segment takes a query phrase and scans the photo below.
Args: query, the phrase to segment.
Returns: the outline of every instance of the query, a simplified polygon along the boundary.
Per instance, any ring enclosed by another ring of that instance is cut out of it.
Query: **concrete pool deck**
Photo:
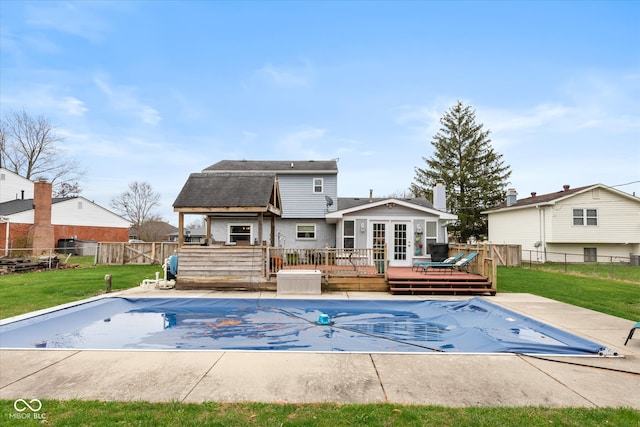
[[[0,350],[0,399],[67,399],[172,402],[243,402],[250,401],[288,403],[334,402],[339,403],[390,403],[451,406],[630,407],[640,409],[640,337],[635,337],[624,347],[624,342],[634,322],[528,294],[501,293],[486,299],[501,306],[606,346],[624,357],[527,356],[508,354],[395,354],[213,351],[119,351],[71,350]],[[135,288],[118,294],[131,297],[152,297],[282,298],[274,292],[220,292],[161,290]],[[300,295],[304,299],[461,299],[453,296],[395,296],[384,293],[336,292],[316,296]]]

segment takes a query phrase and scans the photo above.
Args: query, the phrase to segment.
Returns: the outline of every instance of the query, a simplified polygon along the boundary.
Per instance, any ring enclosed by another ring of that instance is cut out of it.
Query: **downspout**
[[[546,256],[546,217],[545,213],[544,208],[539,205],[536,205],[539,215],[539,241],[541,242],[542,252],[542,262],[545,263],[547,259]]]

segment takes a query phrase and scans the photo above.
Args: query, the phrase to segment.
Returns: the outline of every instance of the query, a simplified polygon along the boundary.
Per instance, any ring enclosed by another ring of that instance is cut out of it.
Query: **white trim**
[[[313,223],[296,223],[295,226],[295,240],[304,241],[313,241],[317,240],[317,224]],[[298,227],[300,227],[301,226],[312,226],[313,228],[313,237],[298,237],[299,232]]]
[[[458,220],[457,215],[452,214],[440,211],[433,208],[428,208],[399,199],[391,198],[361,205],[354,207],[333,212],[326,215],[326,219],[342,219],[344,215],[369,209],[376,207],[388,205],[388,203],[392,203],[396,205],[437,216],[442,220]]]
[[[324,194],[324,178],[320,177],[314,177],[312,180],[312,193],[315,194]],[[320,191],[316,191],[316,181],[319,180],[320,182],[320,187],[321,187]]]

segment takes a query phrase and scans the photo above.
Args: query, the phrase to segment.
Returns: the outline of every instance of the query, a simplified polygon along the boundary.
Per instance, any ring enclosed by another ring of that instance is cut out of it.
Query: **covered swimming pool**
[[[381,300],[198,298],[138,298],[108,297],[45,314],[0,325],[0,348],[92,349],[205,350],[342,352],[389,353],[427,353],[431,352],[544,354],[563,355],[598,355],[608,350],[603,346],[524,316],[477,297],[466,300]]]

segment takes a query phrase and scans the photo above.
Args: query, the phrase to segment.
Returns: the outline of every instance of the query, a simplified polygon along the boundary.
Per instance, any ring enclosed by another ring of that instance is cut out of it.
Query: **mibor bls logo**
[[[42,408],[42,402],[38,399],[32,399],[28,401],[24,399],[18,399],[14,401],[13,407],[16,412],[9,414],[9,418],[16,419],[30,419],[45,420],[45,414],[39,412]]]

